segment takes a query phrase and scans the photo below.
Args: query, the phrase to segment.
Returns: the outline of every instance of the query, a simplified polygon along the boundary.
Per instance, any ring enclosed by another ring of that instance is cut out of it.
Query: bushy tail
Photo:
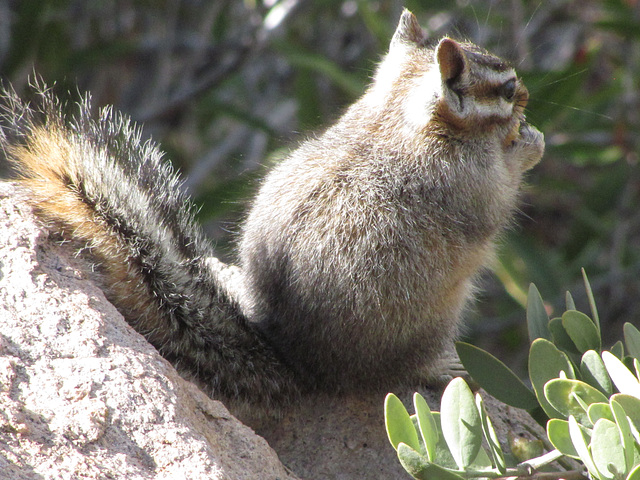
[[[51,91],[39,88],[36,108],[24,103],[13,92],[3,91],[3,108],[0,139],[2,150],[19,175],[19,180],[29,191],[28,199],[41,219],[89,252],[97,264],[100,283],[110,301],[118,308],[133,327],[142,334],[182,371],[198,379],[216,396],[269,406],[287,404],[297,393],[290,373],[242,314],[240,297],[231,280],[238,272],[214,259],[212,248],[194,219],[192,204],[182,191],[178,177],[154,143],[141,141],[140,131],[127,118],[107,108],[92,119],[88,98],[78,104],[77,114],[66,116]]]

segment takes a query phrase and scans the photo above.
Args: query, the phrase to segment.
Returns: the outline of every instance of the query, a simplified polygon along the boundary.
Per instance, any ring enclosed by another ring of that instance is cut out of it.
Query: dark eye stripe
[[[509,102],[513,102],[518,94],[519,86],[516,78],[514,77],[502,83],[479,83],[466,90],[465,95],[474,97],[478,101],[485,103],[495,101],[502,98]]]
[[[493,101],[497,98],[506,98],[505,93],[505,86],[508,82],[498,84],[490,83],[480,83],[468,89],[467,94],[475,98],[480,101]],[[516,89],[517,91],[515,80],[513,86],[511,101],[515,96]]]

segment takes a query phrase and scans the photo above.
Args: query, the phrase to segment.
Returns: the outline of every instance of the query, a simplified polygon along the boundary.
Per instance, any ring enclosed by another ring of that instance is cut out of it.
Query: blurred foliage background
[[[213,0],[0,0],[0,77],[24,96],[30,95],[28,84],[35,71],[63,97],[76,100],[81,92],[91,92],[94,106],[112,104],[146,126],[143,134],[160,142],[167,155],[184,174],[186,187],[201,207],[200,218],[225,259],[233,259],[232,239],[242,215],[264,169],[281,158],[300,141],[337,117],[363,90],[381,55],[385,52],[403,6],[411,8],[434,41],[444,35],[468,39],[513,62],[531,92],[527,118],[546,134],[547,149],[544,161],[531,172],[517,223],[504,238],[494,272],[484,274],[477,303],[469,314],[467,335],[515,366],[522,364],[526,336],[523,305],[529,282],[535,282],[547,302],[550,313],[561,312],[565,289],[571,290],[579,307],[586,308],[579,268],[587,270],[599,305],[604,332],[610,342],[621,335],[622,321],[640,325],[640,181],[638,158],[640,150],[640,0],[460,0],[456,1],[396,0]]]

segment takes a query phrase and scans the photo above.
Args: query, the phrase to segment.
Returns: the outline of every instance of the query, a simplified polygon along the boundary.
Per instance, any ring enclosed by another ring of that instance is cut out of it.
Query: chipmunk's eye
[[[513,100],[515,95],[516,89],[516,80],[512,78],[500,86],[498,92],[501,97],[505,98],[509,102]]]

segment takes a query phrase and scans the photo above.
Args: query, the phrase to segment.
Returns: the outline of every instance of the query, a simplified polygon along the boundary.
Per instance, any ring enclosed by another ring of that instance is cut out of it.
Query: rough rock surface
[[[0,479],[100,479],[113,478],[140,479],[293,479],[265,441],[233,417],[221,403],[211,400],[194,385],[186,381],[139,335],[131,329],[98,288],[85,279],[68,250],[48,240],[46,232],[38,227],[28,207],[12,198],[14,187],[0,182],[0,377]]]
[[[0,479],[40,479],[295,479],[265,441],[231,415],[221,403],[211,400],[193,384],[185,380],[132,328],[81,270],[87,266],[66,247],[53,240],[35,220],[30,209],[16,197],[17,187],[0,182],[0,389]],[[242,420],[266,439],[286,466],[301,478],[319,480],[409,478],[400,465],[384,431],[382,406],[384,394],[347,398],[309,398],[279,419],[253,418],[244,411]],[[485,395],[485,399],[501,439],[509,432],[526,434],[524,426],[537,427],[525,413],[500,405]],[[438,392],[422,391],[432,407],[437,407]],[[409,399],[412,389],[404,394]]]

